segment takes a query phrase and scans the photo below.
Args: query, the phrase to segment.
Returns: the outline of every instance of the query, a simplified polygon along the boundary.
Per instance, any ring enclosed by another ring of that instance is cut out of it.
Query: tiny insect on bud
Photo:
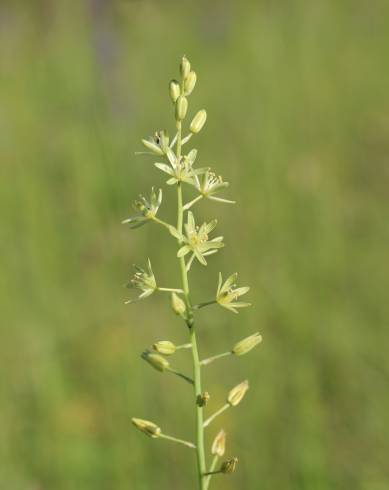
[[[134,426],[150,437],[155,438],[159,437],[161,433],[161,429],[157,425],[152,422],[145,420],[137,418],[131,418],[132,422]]]
[[[155,154],[158,155],[163,155],[164,153],[162,149],[155,143],[151,141],[146,139],[142,139],[142,142],[144,146]]]
[[[245,380],[245,381],[236,386],[232,389],[230,391],[227,398],[227,402],[232,406],[235,406],[239,404],[245,395],[247,391],[249,388],[249,384],[248,380]]]
[[[232,353],[239,356],[245,354],[249,352],[257,345],[262,342],[262,337],[258,332],[242,340],[235,344],[232,350]]]
[[[220,471],[225,474],[230,474],[234,472],[235,472],[238,461],[238,457],[234,457],[222,463]]]
[[[176,349],[176,347],[174,343],[170,341],[159,341],[153,344],[153,349],[159,353],[160,354],[167,355],[171,355],[175,353]]]
[[[177,121],[180,121],[184,119],[186,115],[188,107],[188,100],[183,96],[179,96],[176,102],[175,111],[175,116]]]
[[[175,103],[180,95],[181,95],[180,85],[178,81],[176,80],[171,80],[169,84],[169,92],[171,100]]]
[[[171,306],[174,312],[178,315],[182,316],[184,315],[186,311],[186,307],[185,303],[177,294],[173,292],[171,296]]]
[[[191,66],[189,60],[185,57],[187,56],[183,56],[183,57],[180,64],[180,72],[183,79],[185,79],[188,75],[190,71]]]
[[[207,118],[207,114],[205,110],[204,109],[197,112],[190,125],[190,131],[195,134],[199,133],[203,127],[205,123]]]
[[[226,438],[226,434],[224,430],[222,429],[216,436],[213,442],[211,450],[212,455],[216,456],[221,457],[223,456],[225,452]]]
[[[170,366],[168,360],[161,356],[157,354],[155,354],[147,351],[143,353],[142,353],[141,357],[145,360],[153,367],[157,370],[161,372],[162,372],[169,368]]]
[[[205,392],[197,396],[196,400],[196,404],[200,407],[202,407],[206,406],[210,398],[210,396],[208,392]]]
[[[192,92],[196,84],[197,78],[197,76],[195,72],[193,71],[191,71],[185,79],[184,82],[184,95],[190,95]]]

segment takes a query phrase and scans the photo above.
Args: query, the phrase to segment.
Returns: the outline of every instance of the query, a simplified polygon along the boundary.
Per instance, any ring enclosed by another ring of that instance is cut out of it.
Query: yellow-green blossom
[[[246,287],[235,288],[236,285],[235,282],[237,278],[237,273],[232,274],[223,284],[222,274],[219,272],[219,281],[216,296],[216,300],[219,305],[235,313],[238,313],[237,308],[240,308],[250,306],[250,303],[242,302],[237,302],[238,298],[248,292],[250,288]]]
[[[122,221],[122,224],[129,224],[130,228],[134,229],[144,225],[155,217],[158,211],[162,201],[162,189],[159,189],[158,194],[155,191],[153,187],[151,191],[150,199],[146,199],[144,196],[140,195],[138,200],[135,201],[133,207],[139,211],[140,213],[134,216],[128,218]]]
[[[208,198],[212,200],[227,203],[234,203],[236,202],[222,198],[214,196],[223,189],[229,186],[229,182],[224,182],[221,176],[218,176],[208,168],[200,179],[196,174],[194,177],[194,185],[198,191],[203,197]]]
[[[137,299],[131,300],[126,301],[127,304],[146,298],[152,294],[158,289],[154,274],[153,273],[150,260],[148,260],[148,270],[146,271],[138,266],[134,265],[136,272],[127,287],[132,288],[140,289],[142,292]]]
[[[197,154],[197,150],[193,149],[186,155],[182,156],[179,160],[169,147],[167,150],[167,157],[170,165],[158,162],[154,164],[157,168],[166,173],[170,176],[166,183],[169,185],[173,185],[179,182],[184,182],[188,184],[195,185],[194,177],[205,172],[207,168],[202,168],[194,169],[193,167]]]
[[[168,134],[165,130],[161,130],[154,133],[154,135],[142,140],[143,145],[149,150],[151,154],[161,155],[165,155],[169,146],[169,138]]]
[[[200,227],[196,226],[194,217],[192,212],[189,210],[187,222],[185,225],[186,236],[182,237],[185,244],[180,248],[177,254],[178,257],[184,257],[189,253],[193,253],[189,261],[190,265],[195,257],[202,265],[207,265],[205,257],[217,252],[218,249],[224,247],[222,235],[211,240],[210,241],[208,235],[216,226],[218,220],[214,220],[209,223],[203,223]]]

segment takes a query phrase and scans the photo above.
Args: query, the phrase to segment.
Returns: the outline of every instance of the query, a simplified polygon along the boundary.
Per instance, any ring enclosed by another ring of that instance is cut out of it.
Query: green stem
[[[184,344],[176,346],[176,350],[185,349],[190,349],[192,347],[190,343],[186,343],[188,344]]]
[[[181,289],[168,288],[158,287],[158,291],[165,292],[175,292],[181,294],[183,293],[183,290]]]
[[[204,302],[193,306],[193,309],[200,309],[207,306],[212,305],[217,303],[217,301],[216,300],[212,300],[210,301]]]
[[[190,448],[195,449],[196,447],[193,443],[180,439],[170,436],[161,433],[159,436],[160,438],[171,441],[179,443],[185,445],[185,446]]]
[[[228,403],[223,406],[206,420],[203,425],[204,428],[208,426],[215,418],[221,414],[231,406]]]
[[[199,363],[202,365],[207,365],[216,360],[230,355],[233,353],[230,351],[229,351],[211,357],[203,360]]]
[[[190,378],[182,373],[178,372],[171,368],[169,368],[168,371],[173,374],[179,377],[180,377],[189,383],[193,385],[194,383],[193,379]]]
[[[210,486],[210,481],[215,471],[218,461],[219,458],[218,455],[215,455],[213,459],[209,470],[206,474],[207,475],[206,477],[205,490],[208,490],[209,484]]]
[[[206,468],[204,444],[203,411],[203,407],[197,406],[197,397],[202,394],[201,381],[201,375],[200,362],[197,344],[197,340],[190,297],[189,284],[184,256],[179,259],[182,284],[187,311],[187,317],[186,322],[190,330],[190,341],[192,349],[194,387],[194,402],[196,409],[196,450],[199,490],[205,490],[205,476]],[[183,221],[183,202],[181,182],[177,183],[177,205],[178,209],[177,224],[177,229],[180,235],[182,235]],[[181,159],[181,122],[177,122],[177,148],[176,153],[177,159]],[[181,245],[180,239],[178,240],[179,247]]]

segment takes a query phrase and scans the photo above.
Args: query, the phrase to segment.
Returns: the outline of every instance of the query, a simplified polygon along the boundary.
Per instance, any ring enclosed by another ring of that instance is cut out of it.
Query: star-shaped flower
[[[152,154],[161,155],[165,155],[169,146],[169,137],[166,131],[162,130],[154,133],[154,136],[150,136],[146,139],[142,139],[143,144]]]
[[[160,188],[157,195],[156,191],[152,187],[150,198],[149,200],[140,194],[139,199],[135,202],[133,207],[141,213],[131,217],[130,217],[122,221],[122,224],[129,224],[130,228],[134,229],[139,227],[147,223],[147,222],[155,217],[161,204],[162,200],[162,191]]]
[[[224,182],[221,176],[218,176],[208,168],[200,179],[196,174],[194,177],[194,185],[198,191],[204,198],[208,198],[212,200],[227,203],[235,203],[235,201],[228,200],[223,198],[217,197],[214,194],[218,193],[221,190],[229,186],[229,182]]]
[[[170,165],[163,163],[155,163],[154,165],[159,169],[168,174],[171,178],[166,181],[169,186],[179,182],[183,182],[194,185],[194,177],[199,174],[203,173],[207,170],[204,168],[194,169],[193,167],[197,154],[197,149],[192,149],[187,156],[185,155],[178,159],[171,148],[167,148],[166,154],[169,161]]]
[[[185,230],[186,234],[183,238],[185,245],[180,248],[177,254],[178,257],[183,257],[192,251],[192,255],[188,263],[188,269],[195,257],[203,266],[207,265],[205,256],[210,255],[217,252],[217,249],[222,248],[224,245],[222,235],[211,240],[208,239],[208,235],[216,226],[218,220],[214,220],[209,223],[203,223],[200,227],[196,226],[194,217],[192,212],[189,211],[187,222],[185,225]]]
[[[148,264],[147,271],[135,265],[134,266],[136,271],[133,277],[129,283],[127,287],[132,288],[138,289],[143,292],[135,299],[126,301],[126,305],[146,298],[152,294],[158,289],[154,274],[152,270],[151,263],[148,258]]]
[[[221,306],[235,313],[238,313],[237,308],[240,308],[250,306],[250,303],[242,302],[237,302],[238,298],[248,292],[250,288],[246,287],[235,288],[236,284],[235,283],[238,275],[239,274],[235,273],[228,277],[223,285],[222,273],[219,273],[219,281],[216,296],[216,302]]]

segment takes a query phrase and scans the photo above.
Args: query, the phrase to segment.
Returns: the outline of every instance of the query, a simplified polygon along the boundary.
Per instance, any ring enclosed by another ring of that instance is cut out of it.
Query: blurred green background
[[[130,415],[157,421],[165,431],[190,440],[193,428],[192,393],[181,380],[155,372],[139,359],[139,353],[158,338],[185,342],[188,334],[169,308],[167,297],[157,295],[137,305],[124,306],[129,293],[125,288],[133,262],[143,265],[149,256],[162,284],[174,286],[179,279],[173,240],[153,225],[132,231],[120,224],[138,193],[163,184],[166,178],[152,166],[153,159],[133,156],[143,137],[164,126],[173,132],[173,114],[167,91],[168,79],[178,76],[178,61],[185,52],[200,77],[190,101],[190,116],[203,106],[208,112],[207,128],[194,140],[202,165],[210,164],[232,184],[225,196],[238,199],[236,206],[205,202],[196,208],[200,219],[218,218],[227,246],[211,259],[208,270],[196,264],[190,277],[196,301],[205,301],[214,294],[219,269],[225,274],[240,271],[240,285],[250,285],[253,307],[236,316],[215,306],[197,315],[202,357],[228,349],[237,340],[259,329],[265,341],[256,351],[240,359],[224,359],[207,368],[205,386],[212,394],[211,411],[223,402],[227,389],[248,376],[252,387],[244,403],[219,418],[209,432],[208,446],[221,423],[228,432],[228,456],[240,456],[239,470],[234,476],[214,478],[213,489],[309,490],[388,490],[389,482],[388,242],[389,88],[389,4],[384,1],[165,1],[0,1],[0,203],[1,207],[0,488],[9,490],[148,489],[195,488],[194,455],[188,450],[145,437],[130,426]],[[174,220],[175,193],[167,188],[160,217]],[[189,374],[190,360],[184,351],[176,354],[173,364]]]

